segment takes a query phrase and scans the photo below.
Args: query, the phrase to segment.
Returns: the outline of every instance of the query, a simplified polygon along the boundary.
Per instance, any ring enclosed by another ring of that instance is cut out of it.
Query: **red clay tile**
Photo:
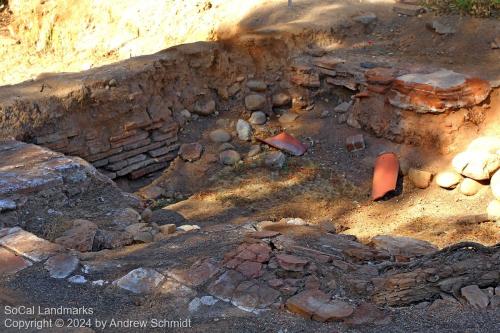
[[[372,193],[372,199],[375,200],[382,198],[387,193],[396,189],[397,181],[399,170],[399,162],[396,154],[392,153],[384,153],[379,155],[375,163],[373,178]]]
[[[283,150],[293,155],[298,156],[303,155],[308,148],[302,143],[294,137],[287,133],[283,132],[273,137],[267,138],[261,141],[269,145],[278,149]]]

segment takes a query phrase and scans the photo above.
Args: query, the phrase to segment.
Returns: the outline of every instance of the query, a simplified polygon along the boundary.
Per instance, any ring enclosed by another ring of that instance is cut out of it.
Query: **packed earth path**
[[[489,18],[438,14],[416,1],[292,1],[250,1],[228,20],[235,3],[200,1],[162,5],[165,13],[146,1],[137,5],[93,8],[84,0],[78,6],[80,17],[67,14],[72,7],[65,1],[21,3],[13,0],[0,16],[0,42],[2,46],[0,100],[0,332],[116,332],[183,331],[206,332],[497,332],[500,328],[500,25],[496,12]],[[381,158],[388,154],[394,158],[392,170],[381,170]],[[160,41],[165,26],[153,22],[171,22],[175,28]],[[374,201],[376,188],[385,189]]]

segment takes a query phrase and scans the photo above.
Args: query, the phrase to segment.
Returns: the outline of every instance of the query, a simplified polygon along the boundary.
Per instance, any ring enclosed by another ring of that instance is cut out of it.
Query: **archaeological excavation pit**
[[[0,304],[10,306],[28,303],[49,306],[76,304],[95,307],[98,319],[189,318],[202,329],[255,332],[261,325],[293,331],[400,331],[416,325],[410,332],[457,328],[442,319],[450,317],[475,332],[479,321],[491,332],[500,318],[500,95],[496,57],[484,58],[484,66],[421,58],[416,60],[408,54],[381,54],[363,41],[405,24],[417,26],[419,18],[377,8],[379,17],[353,10],[348,29],[342,21],[336,26],[297,29],[292,23],[255,28],[252,16],[246,19],[254,30],[230,36],[225,30],[215,39],[172,46],[154,54],[143,55],[80,71],[64,73],[40,73],[32,80],[0,87],[0,292]],[[485,20],[485,32],[499,24]],[[387,171],[380,156],[391,156]],[[422,34],[437,34],[424,26]]]

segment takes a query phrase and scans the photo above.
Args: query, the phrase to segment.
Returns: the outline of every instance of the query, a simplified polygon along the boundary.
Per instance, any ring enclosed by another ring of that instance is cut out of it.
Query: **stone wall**
[[[176,155],[179,125],[175,114],[186,108],[193,109],[193,104],[203,99],[213,100],[212,90],[206,86],[205,76],[197,72],[211,68],[216,58],[217,45],[200,43],[175,48],[159,54],[138,58],[97,69],[75,74],[43,75],[36,81],[0,88],[0,137],[11,137],[38,144],[59,152],[84,158],[111,178],[122,176],[136,178],[165,167]],[[196,76],[202,78],[196,82],[189,79]]]
[[[271,95],[283,90],[292,96],[292,109],[306,111],[314,107],[314,97],[335,94],[342,88],[352,97],[353,106],[344,109],[338,120],[396,142],[419,145],[446,147],[452,145],[459,131],[476,130],[483,119],[481,112],[469,111],[487,98],[491,88],[487,82],[455,73],[442,78],[443,89],[417,83],[422,79],[421,74],[410,76],[405,68],[372,68],[374,64],[306,53],[291,41],[280,37],[245,36],[235,42],[202,42],[180,45],[152,55],[134,58],[80,73],[42,74],[35,80],[12,86],[0,87],[0,138],[13,137],[18,140],[35,143],[65,154],[81,156],[111,178],[122,177],[137,178],[166,167],[177,155],[179,131],[184,122],[182,113],[186,110],[204,117],[228,110],[232,112],[244,110],[245,88],[241,78],[260,77],[271,84],[267,91],[265,112],[271,115]]]
[[[203,118],[233,108],[243,106],[242,87],[237,78],[263,69],[271,77],[275,77],[273,66],[279,66],[281,55],[264,54],[262,50],[272,38],[259,41],[248,38],[238,44],[226,45],[222,43],[202,42],[180,45],[152,55],[134,58],[111,65],[79,73],[42,74],[37,79],[17,85],[0,87],[0,138],[12,137],[18,140],[35,143],[59,152],[84,158],[105,174],[111,178],[126,176],[134,179],[166,167],[177,155],[179,129],[184,122],[183,111],[187,110]],[[252,52],[263,54],[257,59]]]

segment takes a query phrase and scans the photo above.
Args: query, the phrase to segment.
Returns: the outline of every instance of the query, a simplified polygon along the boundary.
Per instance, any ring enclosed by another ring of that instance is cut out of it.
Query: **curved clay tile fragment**
[[[399,163],[396,154],[392,153],[383,153],[376,158],[373,177],[372,194],[372,199],[377,200],[383,197],[387,193],[396,189],[397,181],[399,170]]]
[[[298,156],[303,155],[307,149],[307,147],[297,139],[284,131],[276,136],[264,139],[258,139],[261,141],[273,147],[287,152],[293,155]]]

